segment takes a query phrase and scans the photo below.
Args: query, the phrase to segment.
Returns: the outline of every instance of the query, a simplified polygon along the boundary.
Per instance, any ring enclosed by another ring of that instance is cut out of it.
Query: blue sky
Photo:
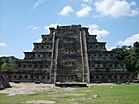
[[[93,35],[98,34],[98,40],[101,41],[107,42],[107,49],[109,50],[116,46],[127,45],[132,45],[135,41],[139,41],[139,0],[0,0],[0,56],[14,56],[18,58],[24,58],[23,52],[28,51],[32,51],[33,47],[33,42],[41,42],[41,34],[48,34],[49,32],[48,28],[58,25],[65,25],[78,24],[89,27],[89,32]]]

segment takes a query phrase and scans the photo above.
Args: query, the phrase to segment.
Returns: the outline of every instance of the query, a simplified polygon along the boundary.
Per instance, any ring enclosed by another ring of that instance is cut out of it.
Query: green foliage
[[[7,63],[3,63],[1,67],[2,71],[6,71],[10,69],[10,65]]]
[[[2,57],[0,57],[0,61],[3,62],[8,62],[12,60],[12,61],[16,61],[20,59],[18,59],[13,56],[6,57],[4,56]]]
[[[1,68],[3,72],[4,71],[14,70],[16,66],[16,63],[14,63],[18,60],[20,59],[18,59],[13,56],[8,56],[10,57],[0,57],[0,70]]]
[[[127,54],[127,47],[126,46],[122,46],[124,47],[112,49],[113,52],[117,54],[117,59],[121,60],[125,60],[124,59]]]
[[[9,61],[11,62],[6,62],[8,63],[4,62],[1,66],[2,71],[5,71],[14,70],[16,66],[16,63],[13,61]]]
[[[139,70],[139,42],[135,42],[133,46],[124,46],[113,49],[112,51],[117,54],[117,59],[121,60],[125,60],[127,62],[127,66],[130,71],[134,71],[138,72]]]

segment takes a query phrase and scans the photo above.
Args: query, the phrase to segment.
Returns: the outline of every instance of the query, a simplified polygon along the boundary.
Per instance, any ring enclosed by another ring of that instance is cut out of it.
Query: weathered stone
[[[5,77],[0,70],[0,90],[6,88],[10,88],[11,86]]]
[[[127,71],[126,64],[124,61],[117,60],[116,56],[113,52],[109,51],[107,51],[105,46],[106,42],[97,42],[96,35],[90,35],[88,31],[88,28],[84,27],[81,27],[81,25],[72,25],[70,26],[57,26],[57,28],[50,28],[50,34],[46,35],[42,35],[42,42],[40,43],[34,43],[34,48],[32,52],[24,52],[25,56],[26,57],[22,60],[17,62],[17,68],[16,72],[12,72],[8,76],[11,81],[17,80],[24,81],[36,82],[36,81],[40,82],[51,83],[64,83],[73,82],[86,83],[95,82],[99,83],[104,82],[124,82],[132,80],[137,79],[137,78],[136,74],[131,73]]]

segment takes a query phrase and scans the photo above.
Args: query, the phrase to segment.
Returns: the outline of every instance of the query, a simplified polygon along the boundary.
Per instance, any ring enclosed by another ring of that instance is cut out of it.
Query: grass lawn
[[[31,103],[31,101],[44,100],[49,101],[53,101],[56,103],[45,103],[48,104],[139,104],[139,84],[131,84],[127,85],[125,84],[121,84],[121,85],[103,86],[98,86],[84,87],[68,88],[61,88],[57,87],[51,88],[45,91],[37,92],[34,94],[21,94],[12,96],[8,96],[5,94],[1,94],[0,92],[0,104],[36,104],[36,103]],[[38,104],[46,104],[44,103],[37,103]],[[30,103],[28,102],[30,101]]]

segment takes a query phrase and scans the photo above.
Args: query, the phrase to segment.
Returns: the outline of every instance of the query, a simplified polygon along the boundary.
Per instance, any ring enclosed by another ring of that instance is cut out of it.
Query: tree
[[[1,66],[2,71],[6,71],[13,70],[16,68],[16,63],[13,61],[9,61],[11,62],[4,62]]]
[[[138,60],[139,58],[139,42],[135,42],[134,45],[136,56]]]
[[[2,71],[5,71],[14,70],[16,66],[16,63],[15,63],[18,59],[13,56],[8,56],[10,57],[0,57],[0,69],[1,67]]]
[[[129,71],[132,71],[139,72],[139,42],[136,42],[132,45],[134,46],[122,46],[111,50],[116,54],[117,54],[117,59],[121,60],[125,60],[127,64],[127,69],[128,67]]]
[[[10,65],[9,64],[5,62],[6,63],[3,63],[1,67],[2,71],[6,71],[10,70]]]
[[[139,42],[135,42],[134,45],[135,57],[136,57],[135,60],[136,60],[135,67],[136,71],[139,71]]]
[[[125,58],[128,54],[128,50],[130,47],[131,46],[127,47],[129,46],[124,46],[120,47],[112,49],[112,53],[113,52],[117,55],[117,59],[122,60],[126,59]]]

